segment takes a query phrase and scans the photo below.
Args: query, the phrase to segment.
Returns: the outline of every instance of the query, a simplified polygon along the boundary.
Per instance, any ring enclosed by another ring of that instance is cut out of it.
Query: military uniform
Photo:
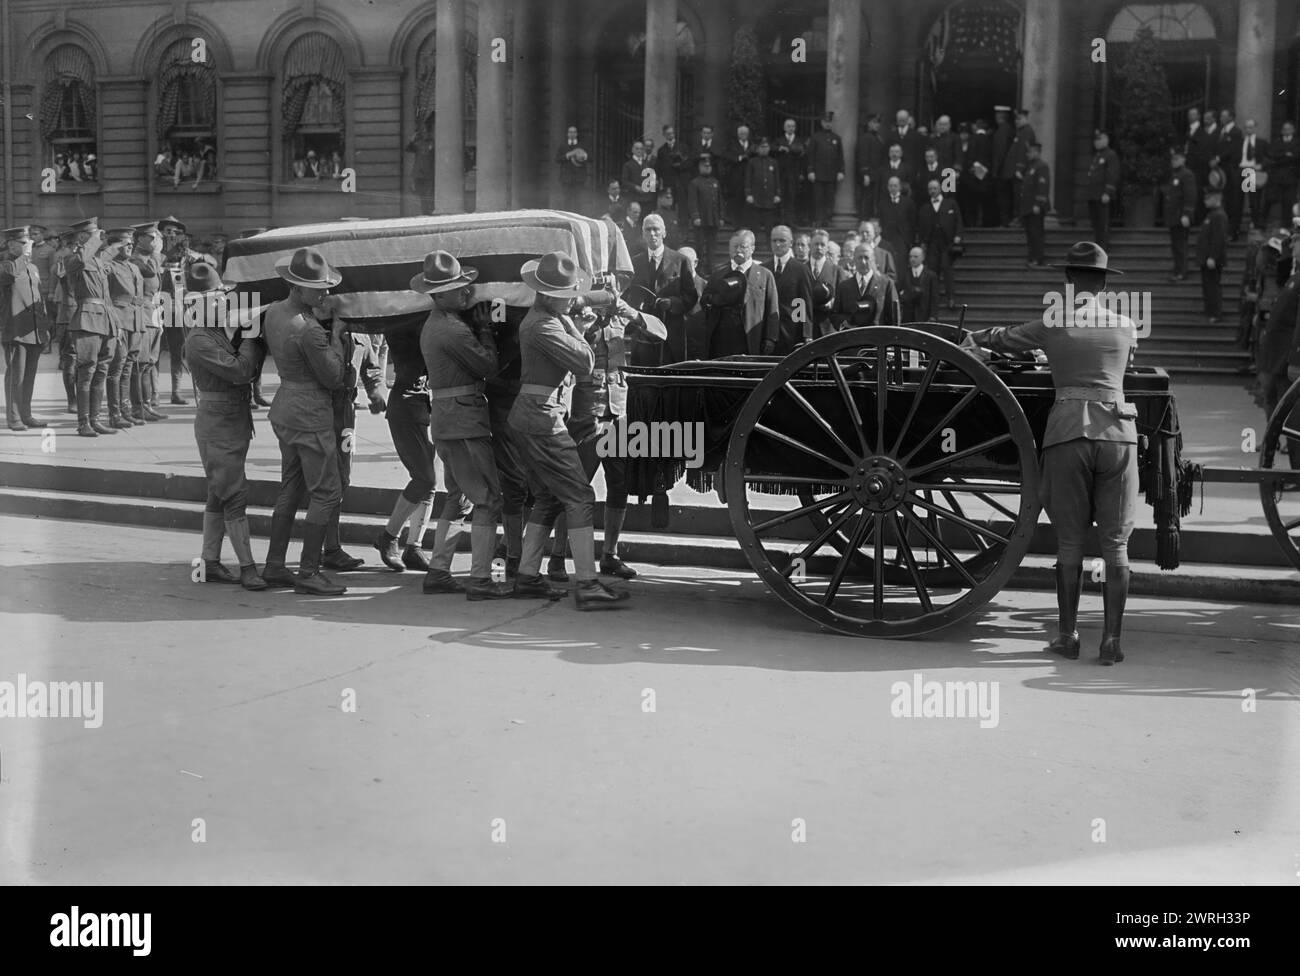
[[[512,575],[517,568],[522,546],[523,512],[528,496],[528,486],[518,438],[508,419],[519,391],[520,373],[519,327],[511,320],[494,330],[498,356],[498,371],[489,377],[486,384],[493,449],[502,495],[501,519],[505,538],[507,575]]]
[[[139,355],[144,341],[149,312],[145,307],[143,279],[140,267],[124,256],[109,262],[109,290],[113,306],[110,314],[116,318],[120,343],[113,363],[120,361],[120,365],[110,369],[107,386],[108,390],[110,424],[126,426],[145,423],[143,417],[135,421],[132,400],[133,387],[138,401],[140,380],[137,370]]]
[[[5,365],[5,391],[7,423],[11,430],[40,425],[32,416],[31,404],[39,359],[43,345],[47,341],[49,325],[41,292],[39,273],[29,258],[21,256],[0,261],[0,339],[3,345]]]
[[[169,356],[171,380],[172,402],[181,404],[185,402],[179,393],[180,380],[183,370],[183,354],[184,332],[181,326],[184,320],[183,296],[185,275],[194,263],[203,262],[216,267],[215,258],[185,247],[175,255],[163,255],[158,291],[163,309],[163,337]]]
[[[74,251],[69,244],[61,243],[52,260],[53,287],[50,306],[54,320],[54,345],[59,355],[59,367],[67,400],[67,411],[76,414],[76,357],[69,325],[76,307],[76,301],[72,289],[67,280],[65,264]]]
[[[1087,199],[1090,220],[1095,242],[1103,248],[1108,247],[1111,205],[1116,196],[1120,173],[1120,162],[1116,151],[1108,146],[1093,153],[1087,173]],[[1102,195],[1108,197],[1107,201],[1103,202]]]
[[[160,358],[164,334],[160,292],[163,272],[161,260],[156,254],[135,251],[130,260],[140,269],[143,292],[143,330],[138,357],[139,394],[137,399],[136,386],[133,380],[132,391],[133,405],[138,402],[139,409],[135,416],[150,420],[162,420],[165,416],[153,409],[157,399],[157,371]]]
[[[111,305],[108,280],[110,260],[88,254],[87,244],[81,244],[65,262],[66,275],[77,304],[69,328],[76,355],[77,401],[79,433],[116,433],[114,428],[101,426],[98,419],[107,381],[110,364],[116,354],[117,344],[115,325],[110,316]]]
[[[1046,264],[1044,219],[1050,207],[1050,166],[1040,159],[1026,164],[1023,176],[1019,181],[1018,211],[1025,230],[1029,263],[1041,266]],[[1036,206],[1039,212],[1034,212]]]
[[[1172,171],[1161,192],[1161,209],[1163,220],[1169,231],[1173,261],[1173,276],[1180,280],[1187,274],[1187,247],[1189,235],[1189,227],[1199,200],[1196,178],[1191,169],[1185,165],[1179,169]],[[1188,218],[1188,227],[1181,224],[1184,217]]]

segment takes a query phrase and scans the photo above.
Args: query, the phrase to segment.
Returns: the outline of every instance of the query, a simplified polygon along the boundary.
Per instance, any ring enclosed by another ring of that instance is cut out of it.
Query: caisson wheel
[[[842,633],[882,637],[914,636],[942,628],[974,611],[1004,586],[1026,553],[1039,512],[1036,449],[1028,422],[1008,387],[978,359],[944,339],[905,327],[874,327],[832,334],[800,348],[772,369],[748,398],[734,424],[723,467],[732,527],[751,566],[778,597],[805,616]],[[763,489],[799,495],[799,506],[776,514],[757,505]],[[803,523],[804,537],[792,542],[792,529]]]
[[[1287,391],[1270,417],[1261,449],[1260,467],[1264,469],[1285,468],[1297,469],[1296,477],[1287,481],[1260,482],[1259,489],[1266,519],[1275,539],[1292,565],[1300,569],[1300,381],[1296,381]],[[1284,445],[1290,454],[1281,452]]]

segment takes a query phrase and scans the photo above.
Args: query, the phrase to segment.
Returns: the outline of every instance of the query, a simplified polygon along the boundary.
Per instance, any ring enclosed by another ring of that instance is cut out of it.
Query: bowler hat
[[[815,305],[822,306],[829,302],[833,296],[833,293],[830,285],[822,279],[818,279],[814,281],[812,289],[812,299]]]
[[[524,284],[540,294],[556,297],[572,297],[588,289],[591,283],[591,276],[581,268],[571,256],[562,251],[554,251],[544,255],[541,259],[527,262],[522,266],[520,274]]]
[[[291,284],[309,288],[321,289],[332,288],[341,283],[341,275],[330,266],[319,250],[308,247],[297,249],[292,255],[277,262],[275,268],[277,273]]]
[[[478,269],[470,267],[463,268],[457,258],[444,249],[428,253],[424,258],[422,270],[411,279],[409,287],[412,291],[428,294],[443,292],[460,288],[473,282],[478,277]]]
[[[185,293],[225,292],[233,289],[236,285],[224,283],[216,269],[204,262],[196,262],[186,269],[185,280]]]
[[[157,221],[158,230],[162,231],[170,227],[177,229],[184,235],[188,232],[187,227],[183,222],[171,215]]]
[[[747,285],[746,276],[732,268],[725,273],[710,280],[706,285],[700,302],[705,306],[723,308],[740,306],[743,302]]]
[[[637,285],[632,285],[625,290],[621,297],[627,304],[638,312],[653,311],[658,297],[655,292],[643,286]]]
[[[1125,273],[1108,266],[1108,257],[1106,251],[1097,244],[1090,241],[1081,241],[1073,245],[1067,253],[1066,260],[1064,264],[1054,264],[1053,267],[1065,270],[1077,270],[1100,271],[1117,275]]]

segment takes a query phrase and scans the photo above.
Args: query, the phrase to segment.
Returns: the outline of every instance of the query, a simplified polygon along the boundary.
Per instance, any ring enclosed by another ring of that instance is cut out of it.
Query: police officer
[[[131,260],[140,270],[143,288],[142,306],[144,327],[137,364],[138,388],[134,378],[131,389],[133,418],[152,422],[166,419],[164,414],[152,406],[156,399],[157,364],[161,353],[163,329],[159,301],[162,267],[158,249],[160,242],[156,223],[148,222],[132,226],[134,233]]]
[[[495,549],[497,519],[501,508],[501,490],[493,452],[487,399],[484,394],[485,379],[498,369],[497,354],[490,321],[480,320],[476,331],[460,315],[472,304],[477,268],[463,268],[454,256],[442,250],[426,254],[422,271],[411,279],[410,290],[430,295],[435,305],[424,325],[420,341],[432,400],[431,433],[451,478],[474,505],[471,530],[471,569],[466,594],[467,600],[509,599],[512,590],[491,580],[491,565]],[[449,528],[445,510],[437,531],[446,539]]]
[[[141,268],[129,259],[135,230],[128,227],[109,231],[106,237],[115,244],[120,238],[123,244],[109,264],[109,291],[112,304],[111,315],[116,318],[118,330],[118,350],[107,380],[110,426],[121,429],[146,425],[143,416],[135,420],[131,399],[132,384],[139,390],[139,378],[136,372],[139,355],[145,336],[146,312],[144,308],[144,288]]]
[[[1022,177],[1018,182],[1018,215],[1022,221],[1026,236],[1028,256],[1027,268],[1047,268],[1045,248],[1045,217],[1050,208],[1051,196],[1050,167],[1041,157],[1041,143],[1031,142],[1025,146],[1025,163]]]
[[[280,376],[280,384],[268,416],[280,444],[282,464],[281,485],[273,515],[263,580],[271,587],[293,587],[297,593],[335,596],[347,590],[319,571],[327,526],[342,497],[334,419],[333,393],[344,387],[346,365],[343,334],[347,324],[333,313],[329,292],[342,278],[315,248],[301,248],[276,264],[276,272],[290,284],[289,297],[268,307],[263,318],[263,334]],[[303,547],[296,579],[284,566],[294,519],[305,493],[309,496],[303,531]],[[321,323],[333,317],[332,326]]]
[[[589,287],[590,278],[567,253],[556,251],[522,265],[520,279],[537,293],[536,301],[520,325],[521,386],[509,419],[518,434],[535,502],[525,530],[523,550],[514,589],[517,597],[556,596],[539,572],[545,543],[561,510],[566,513],[578,585],[574,595],[578,610],[603,609],[628,598],[628,592],[611,590],[597,579],[594,552],[593,508],[594,495],[577,448],[565,425],[565,389],[571,374],[584,378],[591,374],[596,358],[582,331],[568,316],[577,296]]]
[[[1104,249],[1109,243],[1111,204],[1117,192],[1120,173],[1120,162],[1117,153],[1109,147],[1109,134],[1098,129],[1094,133],[1093,143],[1095,151],[1091,159],[1087,173],[1088,187],[1087,196],[1089,216],[1095,242]]]
[[[4,351],[6,416],[9,430],[19,431],[43,425],[32,414],[31,404],[40,354],[48,338],[49,326],[38,270],[31,260],[32,242],[27,226],[3,230],[3,253],[0,257],[0,337]]]
[[[112,254],[100,254],[101,235],[95,217],[73,224],[78,234],[73,252],[65,262],[65,273],[77,305],[69,329],[76,355],[78,431],[79,436],[115,435],[118,429],[99,423],[99,412],[104,396],[109,365],[115,354],[117,341],[109,310],[108,264]]]
[[[203,527],[204,582],[239,583],[247,590],[263,590],[268,587],[259,575],[252,552],[250,528],[246,513],[247,493],[245,462],[253,430],[250,400],[252,376],[265,358],[265,346],[226,310],[226,293],[231,286],[224,285],[215,269],[203,262],[195,262],[186,273],[184,299],[189,313],[183,352],[198,394],[194,427],[195,436],[208,485]],[[239,561],[240,573],[235,577],[220,561],[222,542],[227,535]]]
[[[188,230],[183,222],[170,215],[156,223],[163,240],[163,271],[159,289],[164,304],[169,306],[168,314],[164,316],[164,321],[180,322],[183,318],[182,300],[184,289],[184,276],[190,265],[198,261],[203,261],[215,267],[216,263],[212,257],[193,250],[188,245]],[[182,347],[184,339],[183,328],[177,327],[163,329],[170,361],[171,381],[171,404],[184,405],[188,402],[180,396],[179,385],[183,367]]]
[[[1043,502],[1059,539],[1056,572],[1060,632],[1049,648],[1070,660],[1078,658],[1080,645],[1076,629],[1085,537],[1095,517],[1104,563],[1104,634],[1100,648],[1100,664],[1112,665],[1125,659],[1119,641],[1129,582],[1128,539],[1134,525],[1138,489],[1135,408],[1124,400],[1124,373],[1137,344],[1134,322],[1099,305],[1095,295],[1105,290],[1106,275],[1123,273],[1108,267],[1107,253],[1093,242],[1079,242],[1072,247],[1062,268],[1077,292],[1091,296],[1080,308],[1070,311],[1061,327],[1051,328],[1041,319],[1014,326],[971,333],[962,346],[1002,351],[1044,350],[1051,365],[1056,394],[1043,441]]]

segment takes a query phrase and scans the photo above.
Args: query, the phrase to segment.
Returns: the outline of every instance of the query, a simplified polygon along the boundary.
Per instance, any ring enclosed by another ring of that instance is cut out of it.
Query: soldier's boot
[[[607,506],[604,511],[603,554],[599,564],[599,572],[603,575],[611,575],[630,580],[638,575],[636,570],[624,563],[618,554],[618,543],[626,515],[626,508],[611,508]]]
[[[106,380],[106,402],[108,417],[108,426],[117,430],[133,428],[134,424],[130,421],[124,419],[121,413],[120,376],[117,380],[109,376]]]
[[[348,571],[356,569],[364,565],[364,560],[346,553],[341,547],[339,530],[341,514],[341,504],[334,508],[333,512],[324,528],[323,554],[321,560],[321,565],[326,568],[338,571]]]
[[[505,546],[505,563],[507,579],[512,579],[517,575],[522,548],[523,528],[523,519],[522,514],[502,514],[502,521]]]
[[[205,511],[203,522],[203,542],[202,555],[205,570],[204,581],[210,583],[224,583],[229,584],[238,583],[239,579],[228,570],[220,561],[221,549],[225,534],[225,521],[222,513]]]
[[[3,379],[7,427],[11,430],[18,431],[26,429],[21,420],[20,409],[21,390],[15,382],[16,376],[15,370],[8,364],[23,354],[19,348],[10,349],[6,347],[7,368]]]
[[[1048,650],[1071,660],[1076,660],[1080,653],[1080,639],[1077,630],[1077,613],[1081,595],[1082,581],[1082,565],[1063,565],[1058,562],[1055,568],[1056,585],[1058,606],[1058,636],[1049,643]]]
[[[94,432],[100,435],[114,435],[118,432],[116,428],[99,423],[100,411],[105,389],[105,384],[103,380],[98,379],[92,382],[89,393],[89,404],[88,409],[89,425]]]
[[[145,425],[147,421],[144,415],[143,386],[143,367],[137,364],[131,375],[129,390],[129,410],[128,417],[138,425]]]
[[[75,359],[70,363],[61,360],[60,365],[67,403],[66,413],[77,413]]]
[[[1107,565],[1103,588],[1104,628],[1098,661],[1102,665],[1107,666],[1122,662],[1124,658],[1120,642],[1122,625],[1130,579],[1130,570],[1128,566],[1116,567]]]
[[[160,421],[166,419],[166,415],[160,411],[156,409],[157,396],[156,387],[156,366],[150,365],[144,371],[141,383],[142,411],[145,421]]]
[[[323,524],[305,522],[303,532],[303,549],[299,565],[299,571],[294,588],[296,593],[303,594],[327,596],[336,596],[345,594],[348,588],[335,583],[320,570],[322,551],[327,527]]]
[[[171,395],[170,402],[174,405],[186,405],[187,401],[180,395],[179,390],[180,378],[181,372],[179,368],[173,367],[171,374]]]
[[[78,427],[77,431],[80,436],[91,437],[97,437],[98,433],[91,427],[89,410],[90,394],[88,389],[75,388],[75,395],[76,410],[78,418]]]
[[[407,542],[402,553],[402,562],[405,568],[427,573],[432,567],[422,551],[422,545],[432,504],[432,497],[415,503],[409,517]]]
[[[575,603],[578,610],[586,611],[612,608],[630,598],[628,591],[611,589],[597,579],[594,552],[594,530],[592,526],[568,529],[578,583],[575,589]]]
[[[402,561],[400,548],[397,537],[401,527],[415,510],[417,503],[408,499],[403,495],[399,494],[385,529],[377,536],[373,544],[380,555],[381,561],[395,572],[402,572],[406,568]]]
[[[519,568],[513,584],[513,595],[517,598],[543,598],[551,600],[560,600],[565,595],[564,591],[550,586],[540,573],[542,555],[547,539],[551,531],[549,527],[529,521],[525,526]]]
[[[435,526],[434,543],[431,553],[430,566],[422,585],[422,591],[426,594],[451,593],[464,593],[466,588],[452,576],[450,569],[454,555],[458,548],[461,534],[461,525],[439,517]]]
[[[471,546],[472,558],[470,575],[466,591],[467,600],[473,601],[507,599],[513,597],[513,588],[508,584],[494,582],[491,578],[491,564],[495,550],[496,528],[495,524],[476,524],[471,525]]]
[[[250,526],[246,515],[226,520],[225,525],[226,532],[239,563],[240,569],[239,582],[244,589],[252,591],[261,591],[267,589],[268,585],[259,574],[252,550]]]
[[[561,513],[557,519],[554,529],[550,556],[548,560],[547,571],[548,580],[561,583],[569,582],[570,578],[565,567],[565,561],[569,545],[567,522],[567,517],[565,513]]]
[[[266,562],[262,577],[267,586],[273,588],[293,588],[296,584],[296,576],[286,568],[285,563],[293,525],[294,517],[292,513],[286,514],[274,513],[272,519]]]

